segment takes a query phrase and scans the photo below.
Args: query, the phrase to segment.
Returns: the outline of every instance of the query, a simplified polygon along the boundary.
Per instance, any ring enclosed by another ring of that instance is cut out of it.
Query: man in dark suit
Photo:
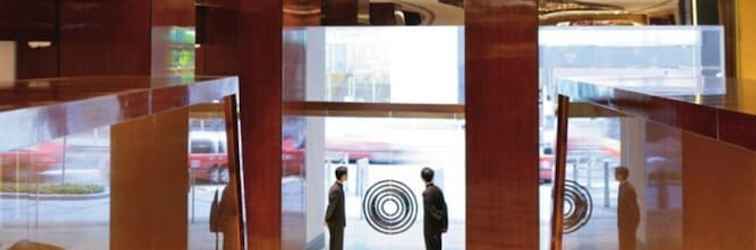
[[[424,217],[424,233],[426,249],[429,250],[442,250],[442,234],[447,232],[448,228],[448,218],[447,207],[442,190],[433,184],[434,172],[432,169],[426,167],[421,172],[421,176],[426,185],[426,189],[423,193]]]
[[[347,168],[343,166],[339,166],[335,171],[337,181],[330,187],[328,198],[328,205],[325,217],[325,221],[328,227],[330,234],[330,250],[342,250],[343,248],[344,229],[346,225],[345,210],[345,197],[343,189],[343,183],[347,181]]]
[[[629,170],[625,167],[619,167],[615,169],[615,179],[620,182],[618,198],[617,217],[618,226],[619,250],[635,250],[637,241],[636,234],[640,221],[640,211],[638,203],[636,191],[632,184],[628,181],[629,175]]]

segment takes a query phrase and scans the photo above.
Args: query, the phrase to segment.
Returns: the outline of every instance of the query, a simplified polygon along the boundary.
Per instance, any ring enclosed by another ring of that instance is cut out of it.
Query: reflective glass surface
[[[566,172],[564,249],[747,249],[753,246],[754,223],[753,194],[754,153],[752,129],[756,117],[747,109],[738,109],[735,101],[748,95],[742,91],[753,88],[749,81],[727,81],[726,94],[704,94],[693,96],[680,92],[673,86],[669,91],[649,83],[646,89],[631,84],[627,87],[619,85],[606,85],[602,79],[593,84],[584,82],[562,82],[561,93],[571,96]],[[550,202],[551,183],[542,186],[541,202]],[[542,232],[548,232],[547,220],[542,219]],[[591,146],[586,148],[579,142],[588,142]],[[543,208],[544,215],[551,210]]]
[[[202,82],[158,88],[109,89],[97,95],[85,93],[72,99],[49,99],[57,102],[0,112],[0,118],[11,122],[10,130],[32,125],[33,133],[46,133],[23,142],[24,137],[2,137],[6,141],[0,154],[0,248],[7,249],[241,249],[241,217],[238,172],[229,158],[230,149],[222,97],[224,93],[235,94],[236,81],[226,82]],[[129,98],[142,92],[152,98],[142,99]],[[117,111],[106,119],[100,119],[105,111]],[[33,146],[12,147],[19,144],[29,144]],[[13,114],[37,114],[32,116],[19,116]],[[94,124],[107,124],[106,126],[88,127]],[[61,130],[45,130],[49,128],[68,128]],[[160,94],[168,90],[172,95]],[[109,83],[104,78],[98,82]],[[19,139],[12,143],[7,140]],[[82,87],[91,85],[72,85]]]

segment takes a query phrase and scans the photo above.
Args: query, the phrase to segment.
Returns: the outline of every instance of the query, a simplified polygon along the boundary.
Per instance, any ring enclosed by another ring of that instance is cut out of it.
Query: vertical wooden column
[[[242,152],[246,191],[245,195],[249,250],[275,250],[281,248],[281,181],[282,169],[281,165],[282,149],[281,141],[282,121],[282,88],[281,84],[282,72],[281,68],[282,34],[282,0],[240,0],[239,50],[237,54],[240,59],[240,96]]]
[[[538,249],[539,239],[538,178],[538,60],[537,38],[538,22],[536,0],[503,1],[495,0],[468,0],[465,6],[466,88],[467,192],[467,249],[483,250],[490,249]]]

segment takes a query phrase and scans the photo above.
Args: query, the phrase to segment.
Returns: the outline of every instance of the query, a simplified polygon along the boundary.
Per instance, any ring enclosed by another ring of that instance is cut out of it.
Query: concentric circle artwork
[[[415,223],[418,213],[418,207],[415,195],[407,185],[401,182],[393,180],[383,180],[372,185],[367,191],[364,198],[362,207],[364,215],[369,225],[375,230],[381,233],[389,235],[399,234],[406,231]]]
[[[574,181],[570,180],[565,180],[564,203],[564,233],[566,234],[574,232],[586,225],[591,218],[593,207],[592,198],[588,189]]]

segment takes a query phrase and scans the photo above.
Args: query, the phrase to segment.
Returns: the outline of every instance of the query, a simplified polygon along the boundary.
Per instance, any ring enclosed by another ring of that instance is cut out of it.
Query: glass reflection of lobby
[[[753,0],[529,0],[507,1],[469,0],[204,0],[166,1],[0,0],[0,250],[119,249],[382,250],[451,249],[598,250],[725,250],[756,249],[756,164],[756,92]],[[343,207],[343,222],[334,223],[332,216],[337,207]],[[433,173],[432,182],[422,179],[429,169]],[[347,180],[336,180],[342,168]]]

